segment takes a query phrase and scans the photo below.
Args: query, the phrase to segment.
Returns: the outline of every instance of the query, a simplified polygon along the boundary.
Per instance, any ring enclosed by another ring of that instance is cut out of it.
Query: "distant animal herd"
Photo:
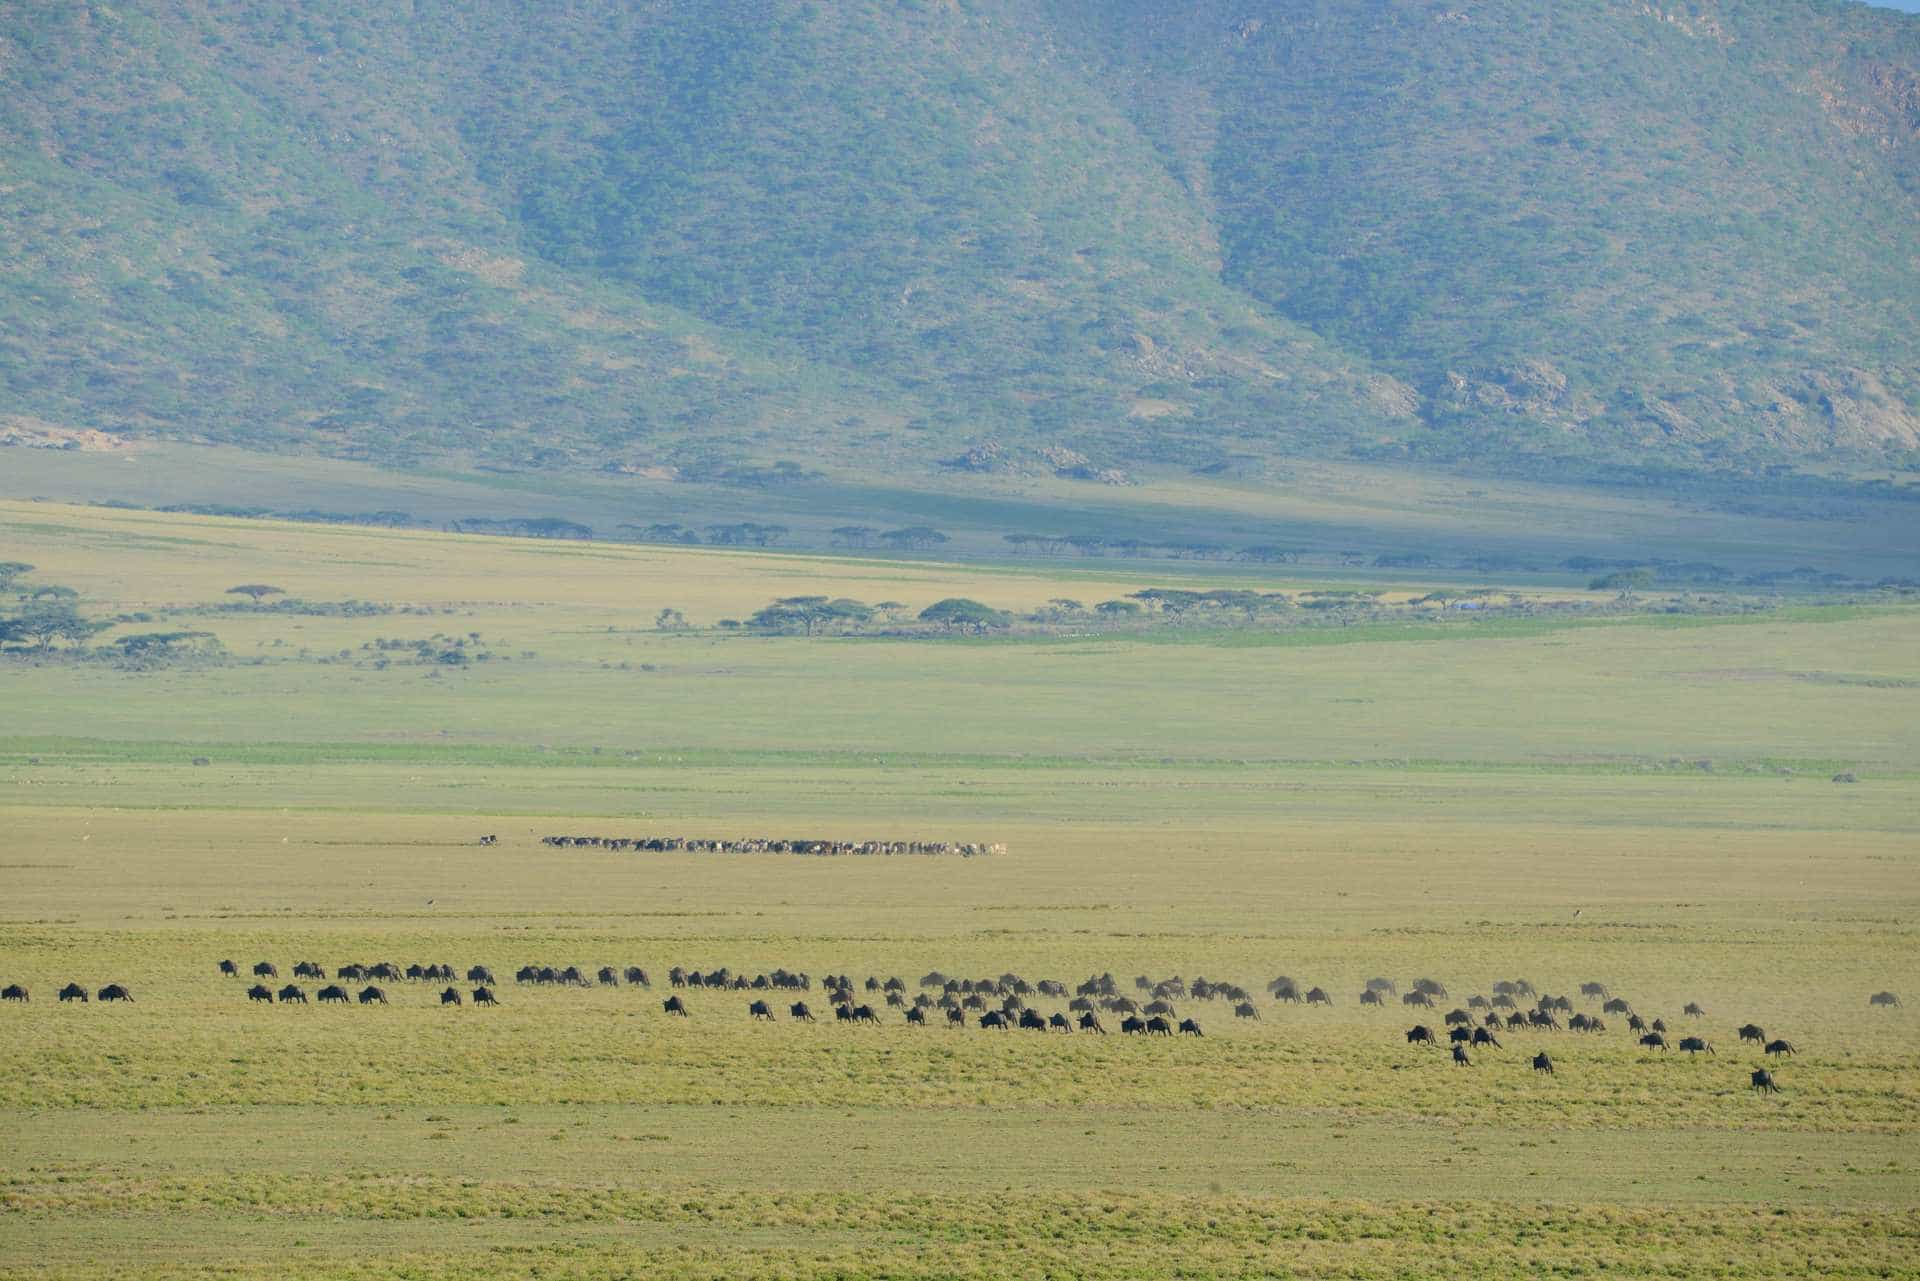
[[[663,1014],[692,1018],[684,991],[760,993],[747,1001],[747,1014],[753,1021],[778,1022],[781,1004],[790,1021],[815,1023],[829,1011],[834,1022],[878,1025],[884,1009],[898,1010],[905,1024],[1106,1035],[1102,1014],[1114,1016],[1120,1033],[1145,1037],[1205,1036],[1197,1017],[1181,1017],[1174,1002],[1221,1003],[1239,1020],[1262,1018],[1250,992],[1241,985],[1205,979],[1135,977],[1126,992],[1110,972],[1090,977],[1071,988],[1051,978],[1031,981],[1013,973],[975,979],[928,972],[911,996],[903,978],[868,976],[858,984],[847,974],[811,975],[782,968],[750,977],[722,968],[703,972],[676,966],[665,973],[673,992],[662,1001]],[[1616,1018],[1648,1053],[1717,1056],[1713,1042],[1698,1034],[1681,1035],[1662,1017],[1646,1018],[1600,981],[1579,984],[1579,999],[1598,1006],[1597,1014],[1575,1009],[1574,997],[1541,994],[1527,980],[1502,980],[1442,1015],[1439,1030],[1420,1022],[1404,1032],[1407,1045],[1437,1047],[1445,1039],[1455,1066],[1472,1067],[1474,1050],[1504,1050],[1499,1033],[1567,1031],[1587,1036],[1608,1034],[1607,1018]],[[466,994],[456,985],[462,973],[445,964],[348,963],[331,975],[315,961],[300,961],[292,966],[293,978],[320,982],[313,998],[323,1005],[389,1005],[386,983],[441,985],[436,1001],[442,1006],[498,1006],[498,980],[485,964],[464,969]],[[513,974],[521,987],[652,987],[652,977],[640,966],[562,967],[529,963]],[[1451,998],[1445,985],[1430,978],[1416,979],[1404,994],[1392,978],[1369,978],[1357,997],[1361,1006],[1436,1009]],[[308,994],[298,983],[281,984],[278,966],[263,959],[250,967],[249,1003],[308,1005]],[[1333,1006],[1334,998],[1325,990],[1281,975],[1264,986],[1268,996],[1284,1005]],[[1751,1022],[1736,1029],[1740,1045],[1753,1044],[1773,1060],[1797,1055],[1795,1044]],[[1767,1094],[1779,1090],[1770,1068],[1752,1070],[1750,1088]],[[99,1002],[133,1002],[127,986],[112,982],[97,991]],[[89,1003],[89,989],[71,982],[57,992],[59,1002]],[[1868,998],[1869,1008],[1903,1009],[1895,993],[1880,990]],[[1533,1071],[1551,1076],[1557,1070],[1552,1056],[1542,1048],[1529,1061]],[[30,991],[16,982],[0,990],[0,1001],[26,1004]],[[1687,1002],[1680,1015],[1698,1028],[1709,1016],[1699,1002]],[[787,999],[817,988],[825,998],[819,1017],[806,999]],[[218,973],[237,980],[245,978],[238,962],[220,960]],[[1047,999],[1065,1008],[1044,1012],[1034,1005]]]
[[[743,839],[668,837],[632,837],[549,835],[542,838],[542,844],[552,847],[581,847],[640,852],[678,852],[736,854],[789,854],[823,856],[949,856],[972,857],[1006,854],[1005,843],[907,840],[847,840],[792,838],[755,838]],[[497,845],[497,834],[480,837],[481,845]]]

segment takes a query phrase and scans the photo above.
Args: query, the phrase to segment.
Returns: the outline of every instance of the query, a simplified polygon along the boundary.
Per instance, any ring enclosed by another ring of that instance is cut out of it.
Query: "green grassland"
[[[1629,619],[1557,628],[1331,629],[1311,644],[1247,644],[1234,634],[1022,640],[758,637],[712,630],[775,596],[813,591],[922,604],[957,593],[1012,607],[1179,583],[1160,568],[949,565],[336,530],[40,504],[0,504],[0,554],[81,591],[88,610],[216,631],[231,660],[135,673],[101,663],[0,663],[0,980],[30,985],[33,1003],[0,1006],[0,1276],[171,1277],[1892,1276],[1920,1274],[1920,652],[1911,608],[1801,606],[1754,618]],[[1165,1041],[947,1029],[753,1023],[743,993],[688,992],[689,1020],[661,1013],[661,975],[670,966],[872,974],[1203,975],[1258,987],[1281,972],[1334,993],[1330,1011],[1258,1000],[1258,1022],[1189,1001],[1207,1036]],[[1700,1001],[1716,1057],[1648,1054],[1626,1034],[1506,1033],[1467,1070],[1402,1038],[1414,1015],[1355,1004],[1372,975],[1439,977],[1459,999],[1519,976],[1555,993],[1598,978],[1652,1016]],[[391,984],[388,1008],[252,1007],[215,961],[294,960],[646,966],[657,989],[537,990],[506,982],[498,1009],[441,1009],[423,984]],[[541,846],[549,833],[908,836],[1007,841],[1007,854],[973,859],[643,854]],[[419,611],[352,617],[204,613],[235,582],[275,582],[306,601],[371,600]],[[369,640],[478,632],[500,659],[459,669],[370,661]],[[1746,1088],[1760,1054],[1733,1034],[1748,1019],[1798,1044],[1772,1097]],[[132,986],[133,1006],[55,1004],[65,981]],[[686,610],[691,634],[652,629],[666,605]],[[1907,1010],[1868,1010],[1882,987],[1903,994]]]

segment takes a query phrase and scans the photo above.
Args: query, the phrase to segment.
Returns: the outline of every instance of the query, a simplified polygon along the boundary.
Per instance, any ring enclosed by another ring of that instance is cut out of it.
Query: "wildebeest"
[[[1484,1010],[1490,1008],[1490,1001],[1484,996],[1477,994],[1468,997],[1467,1008],[1471,1010]]]
[[[30,995],[28,989],[18,984],[10,984],[4,990],[0,990],[0,1000],[28,1003],[30,1002]]]
[[[273,1003],[274,998],[272,990],[264,984],[255,984],[248,989],[248,999],[252,1002],[258,1002]]]
[[[1536,1054],[1532,1061],[1532,1067],[1534,1071],[1549,1074],[1554,1074],[1554,1065],[1550,1057],[1545,1051]]]
[[[367,968],[366,973],[367,977],[393,982],[402,980],[403,975],[398,966],[390,962],[381,962]]]
[[[956,1026],[964,1026],[966,1021],[966,1012],[957,1005],[946,1007],[946,1018],[949,1025]]]
[[[478,843],[483,846],[492,846],[496,844],[498,839],[497,834],[485,834],[480,837]]]
[[[1078,1021],[1078,1027],[1083,1031],[1088,1031],[1096,1034],[1105,1035],[1106,1031],[1095,1014],[1089,1011],[1081,1014]]]
[[[1758,1025],[1750,1023],[1741,1027],[1738,1031],[1738,1035],[1741,1042],[1764,1043],[1767,1038],[1763,1029]]]
[[[1181,1034],[1202,1037],[1203,1033],[1200,1024],[1194,1019],[1190,1017],[1180,1021],[1177,1029]]]
[[[1435,1007],[1431,994],[1424,991],[1416,990],[1400,996],[1404,1006],[1412,1007],[1416,1006],[1430,1008]]]
[[[1415,979],[1414,989],[1430,996],[1444,998],[1449,995],[1445,985],[1429,978]]]
[[[295,964],[293,972],[295,977],[307,978],[317,980],[323,980],[326,976],[325,971],[316,963],[309,961],[302,961]]]
[[[1696,1002],[1689,1001],[1683,1008],[1683,1014],[1689,1017],[1696,1018],[1706,1017],[1706,1010]]]
[[[1476,1046],[1490,1045],[1496,1048],[1503,1048],[1493,1033],[1484,1027],[1475,1030],[1472,1036],[1471,1043]]]
[[[1893,992],[1885,990],[1872,994],[1869,999],[1870,1007],[1902,1008],[1901,1000]]]
[[[1576,1013],[1569,1019],[1568,1026],[1569,1030],[1582,1033],[1588,1033],[1592,1031],[1592,1020],[1583,1013]]]
[[[1649,1049],[1657,1049],[1663,1052],[1668,1051],[1669,1046],[1663,1034],[1650,1032],[1639,1038],[1639,1045]]]
[[[1043,1031],[1047,1030],[1047,1020],[1032,1009],[1024,1009],[1019,1012],[1018,1019],[1018,1027],[1024,1030],[1034,1030]]]
[[[1308,990],[1305,996],[1305,1002],[1309,1005],[1324,1005],[1331,1006],[1333,1001],[1329,993],[1322,988],[1317,986]]]
[[[1471,1066],[1471,1060],[1465,1046],[1460,1044],[1453,1044],[1452,1049],[1452,1060],[1455,1065],[1466,1066]]]
[[[628,983],[644,987],[650,987],[650,980],[645,970],[637,966],[630,966],[625,969],[623,976]]]
[[[351,1002],[348,992],[342,987],[337,985],[329,985],[319,989],[316,994],[318,1000],[322,1003],[335,1003],[346,1004]]]
[[[1145,1006],[1142,1012],[1151,1015],[1165,1015],[1172,1016],[1176,1014],[1175,1008],[1169,1001],[1162,999],[1156,999]]]
[[[1610,993],[1605,983],[1595,982],[1583,982],[1579,988],[1580,993],[1584,997],[1604,1000],[1610,998]]]
[[[1663,1018],[1656,1017],[1650,1024],[1651,1030],[1662,1033],[1668,1032],[1668,1026]]]
[[[1362,991],[1358,999],[1361,1006],[1381,1006],[1384,1002],[1380,992],[1373,989],[1367,989]]]
[[[466,979],[470,982],[476,983],[495,984],[496,980],[489,968],[483,965],[475,965],[470,967],[466,973]]]
[[[219,972],[225,976],[238,976],[238,968],[235,962],[230,959],[224,959],[219,962]]]
[[[1384,992],[1397,995],[1398,991],[1397,985],[1393,980],[1383,977],[1375,977],[1367,980],[1364,986],[1367,991]]]
[[[277,968],[270,962],[262,961],[255,964],[252,968],[252,972],[255,977],[265,977],[278,978]]]
[[[671,995],[663,1003],[663,1011],[669,1015],[676,1015],[682,1017],[688,1017],[688,1011],[682,999],[677,995]]]
[[[1621,998],[1612,998],[1605,1001],[1602,1007],[1603,1013],[1625,1015],[1634,1013],[1628,1001]]]
[[[880,1020],[872,1006],[867,1004],[861,1004],[854,1007],[851,1012],[852,1021],[878,1024]]]
[[[1146,1030],[1146,1021],[1135,1015],[1130,1015],[1122,1020],[1121,1027],[1123,1034],[1134,1035],[1144,1035]]]
[[[979,1028],[988,1029],[1006,1030],[1012,1027],[1012,1022],[1003,1012],[995,1010],[983,1014],[978,1021]]]
[[[1147,1019],[1145,1030],[1148,1036],[1172,1036],[1174,1032],[1174,1025],[1164,1016],[1155,1015]]]
[[[1555,1031],[1561,1030],[1561,1026],[1553,1014],[1541,1009],[1535,1009],[1526,1012],[1525,1017],[1526,1026]]]
[[[596,974],[597,980],[600,985],[613,987],[619,985],[619,979],[617,971],[611,966],[600,967]]]
[[[1453,1043],[1469,1042],[1472,1038],[1472,1030],[1465,1026],[1455,1026],[1448,1031],[1448,1040]]]
[[[376,986],[368,986],[358,993],[357,999],[360,1004],[365,1005],[376,1003],[387,1004],[386,996],[383,990]]]
[[[440,1005],[463,1005],[463,1000],[458,990],[449,986],[440,993],[439,999]]]
[[[288,984],[279,990],[277,997],[281,1003],[307,1003],[307,997],[303,990],[296,985]]]
[[[1776,1039],[1767,1042],[1764,1047],[1764,1052],[1771,1056],[1792,1056],[1797,1053],[1796,1049],[1790,1041],[1783,1039]]]
[[[129,989],[122,984],[114,983],[102,987],[97,994],[97,999],[103,1002],[114,1002],[118,1001],[133,1002],[133,998]]]
[[[774,1021],[774,1016],[770,1006],[765,1000],[754,1000],[749,1005],[749,1013],[751,1018],[764,1020],[770,1022]]]
[[[1509,1030],[1520,1030],[1529,1026],[1529,1014],[1524,1014],[1516,1011],[1508,1015],[1505,1025]],[[1537,1011],[1529,1013],[1534,1017],[1540,1017]]]
[[[357,964],[349,964],[340,967],[336,970],[335,977],[341,979],[355,981],[363,981],[369,977],[365,966]]]
[[[1074,1027],[1073,1023],[1064,1013],[1056,1012],[1048,1017],[1048,1029],[1071,1034]]]
[[[1690,1036],[1680,1039],[1677,1047],[1691,1055],[1703,1052],[1715,1057],[1715,1052],[1712,1043],[1701,1037]]]
[[[1753,1071],[1750,1078],[1750,1088],[1763,1093],[1771,1093],[1778,1092],[1778,1087],[1769,1070],[1764,1067]]]
[[[919,1026],[926,1024],[926,1017],[924,1008],[916,1006],[908,1010],[906,1016],[906,1023]]]
[[[1243,1002],[1236,1005],[1232,1011],[1237,1018],[1258,1020],[1260,1016],[1256,1007],[1251,1002]]]
[[[1434,1035],[1430,1029],[1424,1025],[1416,1025],[1405,1033],[1405,1040],[1411,1044],[1420,1044],[1433,1043],[1435,1039]]]
[[[1466,1009],[1455,1008],[1446,1014],[1443,1021],[1448,1026],[1467,1025],[1471,1023],[1471,1016]]]
[[[498,1002],[494,992],[488,986],[479,986],[474,988],[471,995],[473,1002],[476,1006],[496,1006]]]
[[[815,1019],[808,1005],[804,1002],[796,1002],[790,1006],[790,1017],[797,1021],[812,1023]]]

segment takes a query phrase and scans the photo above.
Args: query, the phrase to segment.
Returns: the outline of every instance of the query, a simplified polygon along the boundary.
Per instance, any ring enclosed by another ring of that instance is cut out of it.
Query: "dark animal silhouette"
[[[1550,1075],[1554,1074],[1555,1070],[1554,1065],[1550,1057],[1546,1052],[1542,1051],[1534,1056],[1532,1063],[1533,1070],[1537,1072],[1543,1072]]]
[[[253,975],[257,977],[265,977],[278,978],[277,968],[270,962],[262,961],[255,964],[252,968]]]
[[[628,983],[644,987],[650,987],[650,980],[645,970],[637,966],[628,966],[624,972],[624,978]]]
[[[468,969],[465,977],[470,982],[476,983],[495,984],[497,981],[489,968],[483,965],[475,965]]]
[[[1610,992],[1605,984],[1598,982],[1585,982],[1580,985],[1579,990],[1582,996],[1591,998],[1604,1000],[1610,998]]]
[[[488,986],[479,986],[474,988],[471,995],[473,1002],[476,1006],[496,1006],[498,1002],[494,992]]]
[[[1437,981],[1427,978],[1416,979],[1414,989],[1430,996],[1444,998],[1448,996],[1448,992],[1445,986]]]
[[[358,964],[350,964],[339,967],[336,971],[335,978],[355,981],[363,981],[369,976],[365,967]]]
[[[238,976],[238,968],[235,962],[230,959],[225,959],[219,962],[219,972],[225,976]]]
[[[1530,1023],[1530,1016],[1516,1011],[1507,1017],[1505,1025],[1509,1030],[1517,1030],[1527,1028]],[[1531,1012],[1533,1017],[1540,1017],[1537,1012]]]
[[[795,1020],[811,1023],[816,1021],[806,1002],[798,1002],[790,1005],[790,1017]]]
[[[1668,1031],[1668,1027],[1663,1018],[1656,1017],[1652,1022],[1650,1026],[1652,1031],[1664,1033]]]
[[[18,984],[10,984],[4,990],[0,990],[0,1000],[24,1003],[30,1003],[30,994],[27,988]]]
[[[1457,1026],[1450,1029],[1448,1033],[1448,1040],[1453,1043],[1469,1042],[1472,1038],[1472,1031],[1466,1026]]]
[[[1681,1039],[1678,1043],[1678,1048],[1692,1055],[1703,1052],[1715,1057],[1715,1052],[1711,1043],[1703,1038],[1690,1036]]]
[[[1145,1033],[1150,1036],[1172,1036],[1174,1032],[1174,1025],[1164,1016],[1155,1015],[1147,1019]]]
[[[1429,1044],[1435,1041],[1434,1035],[1430,1029],[1424,1025],[1416,1025],[1405,1033],[1405,1040],[1411,1044]]]
[[[924,1008],[916,1006],[908,1010],[906,1016],[906,1023],[913,1025],[920,1026],[925,1024],[926,1018]]]
[[[1628,1002],[1620,998],[1613,998],[1605,1001],[1602,1008],[1603,1013],[1625,1015],[1634,1013]]]
[[[866,1003],[854,1006],[851,1013],[852,1021],[878,1024],[880,1021],[874,1008]]]
[[[1003,1013],[997,1010],[988,1012],[979,1018],[978,1023],[982,1029],[991,1029],[1008,1030],[1012,1025],[1012,1021]]]
[[[1308,990],[1305,996],[1305,1002],[1309,1005],[1320,1005],[1333,1006],[1333,1001],[1330,995],[1322,988],[1317,986]]]
[[[1135,1015],[1130,1015],[1121,1022],[1121,1029],[1124,1034],[1133,1035],[1144,1035],[1147,1027],[1145,1020]]]
[[[302,961],[295,964],[293,972],[295,977],[321,980],[326,978],[325,972],[318,964],[308,961]]]
[[[97,994],[97,999],[103,1002],[112,1002],[123,1001],[133,1003],[133,998],[129,989],[122,984],[114,983],[102,987]]]
[[[1743,1042],[1764,1043],[1767,1038],[1765,1032],[1760,1026],[1749,1023],[1741,1027],[1738,1031],[1739,1039]]]
[[[1047,1030],[1047,1023],[1046,1019],[1033,1010],[1021,1010],[1018,1017],[1018,1026],[1024,1030],[1034,1030],[1043,1031]]]
[[[1649,1049],[1657,1049],[1663,1052],[1669,1051],[1669,1046],[1663,1034],[1651,1032],[1639,1038],[1639,1045]]]
[[[1796,1049],[1790,1041],[1783,1039],[1776,1039],[1765,1043],[1764,1052],[1771,1056],[1792,1056],[1797,1054]]]
[[[1095,1014],[1089,1011],[1081,1014],[1078,1023],[1079,1029],[1101,1035],[1106,1035],[1106,1030]]]
[[[462,1005],[463,1001],[460,992],[449,986],[440,993],[439,999],[440,1005]]]
[[[955,1004],[946,1008],[946,1017],[949,1025],[958,1026],[964,1026],[966,1021],[966,1012]]]
[[[751,1018],[764,1020],[769,1022],[774,1021],[774,1014],[768,1003],[763,1000],[753,1000],[749,1006],[749,1013]]]
[[[1750,1079],[1750,1088],[1763,1093],[1778,1093],[1778,1086],[1769,1070],[1764,1068],[1753,1070]]]
[[[1364,986],[1367,991],[1384,992],[1397,995],[1398,991],[1397,985],[1393,980],[1382,977],[1375,977],[1367,980]]]
[[[1372,989],[1366,989],[1359,996],[1359,1003],[1364,1006],[1381,1006],[1384,1002],[1380,992]]]
[[[363,1005],[378,1003],[383,1005],[387,1004],[386,996],[383,990],[376,986],[368,986],[358,993],[358,1002]]]
[[[688,1017],[688,1011],[681,998],[677,994],[667,998],[663,1003],[663,1011],[667,1014]]]
[[[1696,1018],[1700,1018],[1705,1017],[1706,1012],[1702,1006],[1695,1002],[1690,1001],[1683,1008],[1683,1014],[1689,1017]]]
[[[1451,1026],[1467,1025],[1471,1023],[1471,1016],[1466,1009],[1455,1008],[1447,1013],[1444,1017],[1444,1025]]]
[[[1485,1028],[1479,1028],[1473,1032],[1471,1043],[1476,1046],[1490,1045],[1496,1048],[1503,1048],[1492,1032]]]
[[[320,1003],[332,1003],[347,1004],[351,1002],[348,992],[342,987],[337,985],[329,985],[318,989],[316,996]]]
[[[1897,995],[1890,991],[1880,991],[1871,995],[1869,999],[1870,1007],[1902,1008],[1902,1004]]]
[[[1403,995],[1401,999],[1404,1006],[1414,1006],[1430,1008],[1434,1007],[1434,1002],[1431,994],[1420,990],[1416,990]]]
[[[1069,1034],[1073,1033],[1074,1024],[1064,1013],[1056,1012],[1048,1017],[1048,1030],[1055,1030]]]
[[[1452,1060],[1455,1065],[1466,1066],[1471,1066],[1471,1060],[1465,1046],[1460,1044],[1453,1044],[1452,1049]]]
[[[1527,1026],[1556,1031],[1561,1030],[1561,1026],[1555,1017],[1547,1011],[1537,1009],[1526,1012],[1525,1018]]]
[[[1242,1002],[1235,1006],[1233,1012],[1237,1018],[1258,1020],[1260,1016],[1256,1007],[1251,1002]]]
[[[1469,997],[1467,1003],[1467,1008],[1471,1010],[1484,1010],[1490,1008],[1490,1003],[1486,997],[1476,994]]]
[[[250,1002],[258,1002],[273,1003],[274,998],[272,990],[264,984],[256,984],[249,988],[247,994]]]
[[[1588,1016],[1582,1013],[1576,1013],[1569,1019],[1568,1026],[1569,1030],[1586,1034],[1592,1030],[1592,1022]]]
[[[601,986],[619,986],[619,978],[616,970],[609,966],[600,968],[597,973],[597,980]]]
[[[1190,1017],[1181,1021],[1178,1026],[1178,1030],[1181,1034],[1202,1037],[1203,1033],[1200,1024],[1194,1019]]]

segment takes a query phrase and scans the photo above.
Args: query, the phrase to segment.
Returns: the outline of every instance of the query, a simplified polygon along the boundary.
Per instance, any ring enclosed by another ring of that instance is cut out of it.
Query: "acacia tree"
[[[14,580],[28,573],[32,572],[35,567],[28,563],[17,561],[0,561],[0,590],[9,589],[13,584]]]
[[[1011,617],[1007,612],[995,609],[981,602],[967,598],[946,598],[923,609],[919,615],[920,621],[935,624],[952,629],[980,633],[992,628],[1002,628],[1010,625]]]
[[[874,608],[851,598],[830,599],[824,596],[798,596],[778,599],[755,613],[748,621],[749,626],[761,631],[790,631],[798,627],[810,638],[822,627],[835,624],[864,623],[873,617]]]
[[[19,639],[33,641],[40,650],[47,650],[56,638],[77,644],[102,627],[86,620],[69,601],[63,601],[34,605],[12,619],[0,624],[0,640]]]
[[[226,594],[235,594],[244,595],[257,603],[268,595],[285,594],[284,589],[280,587],[271,585],[254,583],[238,585],[227,589]]]

